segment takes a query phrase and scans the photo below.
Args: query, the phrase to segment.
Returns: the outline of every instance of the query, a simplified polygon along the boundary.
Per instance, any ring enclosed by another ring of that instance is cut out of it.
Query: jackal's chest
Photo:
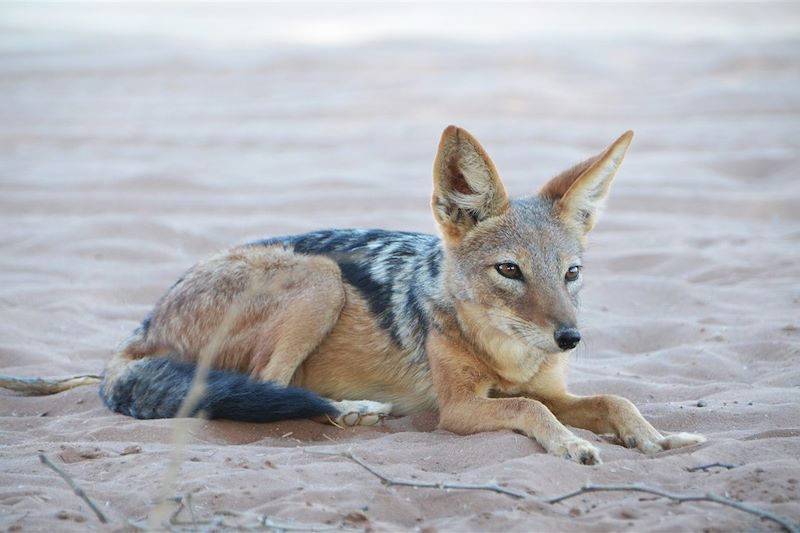
[[[547,362],[551,355],[530,346],[529,344],[504,334],[497,329],[483,335],[486,352],[485,361],[498,376],[497,388],[510,393],[511,389],[522,387],[533,380]]]
[[[541,354],[535,362],[518,375],[516,379],[508,380],[501,377],[492,389],[508,396],[518,396],[522,395],[536,397],[544,397],[557,395],[564,390],[566,382],[566,373],[569,355],[565,353],[556,353],[552,354]]]

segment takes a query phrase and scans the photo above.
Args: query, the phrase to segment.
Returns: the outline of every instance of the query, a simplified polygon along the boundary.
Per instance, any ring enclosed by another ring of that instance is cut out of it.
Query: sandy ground
[[[363,226],[434,232],[428,206],[431,164],[440,131],[451,122],[471,129],[493,156],[512,194],[530,194],[548,177],[597,151],[629,127],[638,134],[585,258],[582,327],[585,341],[574,356],[570,384],[576,393],[613,392],[631,398],[659,429],[707,434],[708,444],[649,457],[583,431],[576,432],[599,445],[605,464],[588,468],[545,454],[537,443],[509,431],[460,437],[437,429],[435,412],[388,420],[382,427],[343,430],[303,420],[264,425],[204,421],[193,431],[175,494],[192,493],[193,510],[202,520],[224,511],[265,513],[277,521],[375,530],[473,530],[692,531],[773,530],[775,524],[711,503],[675,503],[638,493],[589,494],[551,506],[536,501],[592,483],[647,483],[676,492],[713,492],[800,521],[800,180],[800,49],[798,8],[788,4],[765,8],[720,6],[717,21],[724,32],[701,26],[687,5],[668,14],[686,20],[689,35],[641,31],[613,38],[602,32],[582,34],[578,40],[521,39],[519,34],[482,36],[482,41],[396,34],[391,40],[300,44],[219,38],[207,47],[195,35],[145,35],[140,32],[73,30],[59,17],[51,28],[17,11],[0,20],[0,372],[48,377],[97,372],[162,292],[193,262],[234,242],[325,227]],[[13,532],[123,529],[126,519],[143,520],[152,511],[172,446],[172,420],[138,421],[107,412],[94,385],[48,397],[31,398],[0,390],[0,528]],[[390,475],[419,481],[499,482],[529,495],[525,500],[494,493],[387,486],[350,460],[310,453],[349,451]],[[84,503],[36,457],[41,450],[76,479],[113,520],[102,527]],[[734,466],[691,472],[689,468],[716,462]],[[537,16],[534,8],[509,18]]]

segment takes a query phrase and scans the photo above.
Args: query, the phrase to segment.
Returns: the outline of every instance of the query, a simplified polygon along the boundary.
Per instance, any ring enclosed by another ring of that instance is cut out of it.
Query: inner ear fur
[[[547,182],[541,189],[539,194],[554,201],[554,206],[557,215],[567,224],[576,227],[585,233],[589,232],[595,225],[599,211],[609,191],[612,182],[626,154],[633,137],[633,131],[628,131],[623,134],[603,152],[578,164]]]
[[[464,234],[481,221],[501,214],[509,208],[508,197],[493,163],[479,142],[465,130],[451,125],[446,128],[442,134],[433,168],[434,188],[432,200],[432,208],[434,217],[446,236],[452,239],[460,239]]]

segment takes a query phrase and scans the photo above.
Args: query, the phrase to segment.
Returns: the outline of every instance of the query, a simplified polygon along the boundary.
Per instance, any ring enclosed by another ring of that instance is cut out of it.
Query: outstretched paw
[[[599,451],[596,447],[587,441],[576,437],[572,437],[561,442],[557,448],[552,452],[565,458],[585,465],[593,465],[601,463]]]
[[[690,433],[675,433],[665,437],[658,442],[659,446],[664,450],[667,450],[700,444],[707,440],[704,436]]]
[[[392,403],[384,403],[366,400],[359,401],[348,401],[332,402],[339,412],[339,414],[331,420],[334,424],[348,427],[361,425],[364,426],[371,426],[376,425],[391,413]]]
[[[677,433],[664,437],[660,436],[652,438],[646,438],[628,437],[624,439],[625,445],[630,448],[637,448],[643,452],[649,454],[657,453],[661,451],[699,444],[705,442],[706,438],[700,435],[685,433]]]
[[[646,437],[642,436],[638,437],[630,436],[624,438],[624,443],[627,448],[635,448],[646,454],[654,454],[664,450],[659,443],[664,438],[659,435],[657,436],[648,436]]]

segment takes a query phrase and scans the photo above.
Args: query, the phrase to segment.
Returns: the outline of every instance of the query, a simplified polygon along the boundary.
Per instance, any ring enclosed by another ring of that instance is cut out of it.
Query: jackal
[[[100,396],[113,411],[140,418],[174,417],[186,395],[201,353],[213,344],[213,362],[203,395],[195,410],[209,417],[266,422],[289,418],[326,416],[342,424],[373,423],[386,414],[402,415],[424,409],[438,409],[440,427],[461,434],[504,429],[516,430],[538,441],[548,451],[588,465],[600,462],[597,448],[569,431],[565,425],[616,435],[623,444],[649,453],[703,442],[703,437],[686,433],[662,436],[627,399],[611,395],[581,397],[567,393],[565,376],[569,353],[581,340],[576,320],[577,296],[582,284],[581,251],[634,134],[626,132],[606,150],[549,180],[536,195],[510,201],[493,163],[479,143],[467,131],[450,125],[443,132],[434,164],[432,210],[442,236],[381,230],[329,230],[269,239],[238,246],[194,266],[163,297],[105,369]]]

